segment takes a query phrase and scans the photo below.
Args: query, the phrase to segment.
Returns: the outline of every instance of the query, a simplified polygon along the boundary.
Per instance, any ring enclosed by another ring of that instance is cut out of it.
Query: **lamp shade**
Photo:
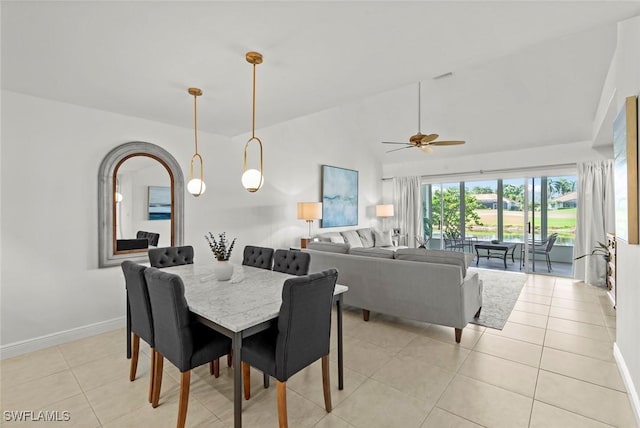
[[[376,205],[376,216],[379,217],[393,217],[394,215],[394,206],[391,204],[384,204],[380,205]]]
[[[312,221],[313,220],[322,219],[322,203],[318,202],[299,202],[297,205],[297,219]]]

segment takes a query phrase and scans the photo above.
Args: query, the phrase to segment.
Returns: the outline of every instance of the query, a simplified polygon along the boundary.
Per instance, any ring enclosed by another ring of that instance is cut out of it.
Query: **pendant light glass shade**
[[[263,168],[263,146],[261,140],[255,136],[255,109],[256,65],[263,62],[263,58],[261,54],[256,52],[248,52],[246,55],[246,60],[253,65],[252,109],[252,135],[245,145],[243,160],[243,174],[241,180],[243,187],[250,192],[255,192],[259,190],[264,183]],[[259,169],[254,169],[248,168],[247,153],[250,143],[254,141],[259,145]]]
[[[206,184],[201,179],[197,178],[193,178],[188,182],[187,187],[188,192],[196,197],[204,193],[206,189]]]
[[[202,195],[206,191],[206,186],[204,182],[203,171],[203,160],[201,156],[198,152],[197,114],[197,97],[202,95],[202,90],[198,88],[189,88],[188,93],[194,96],[194,132],[195,152],[191,159],[189,175],[189,180],[187,186],[187,191],[195,197]],[[194,160],[199,164],[199,176],[194,176]]]

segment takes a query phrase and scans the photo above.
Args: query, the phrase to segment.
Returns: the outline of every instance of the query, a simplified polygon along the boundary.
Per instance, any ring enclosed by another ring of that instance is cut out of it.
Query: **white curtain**
[[[578,163],[577,218],[574,251],[574,258],[591,252],[599,243],[607,243],[606,232],[614,232],[615,227],[614,184],[614,168],[613,160],[609,160]],[[604,285],[606,274],[606,262],[603,257],[595,255],[583,258],[574,262],[574,278],[582,280],[587,283],[597,285]]]
[[[395,215],[397,228],[400,228],[400,234],[406,236],[406,245],[410,247],[416,247],[416,236],[423,236],[423,220],[420,191],[421,183],[421,178],[416,175],[411,177],[397,177],[393,179]]]

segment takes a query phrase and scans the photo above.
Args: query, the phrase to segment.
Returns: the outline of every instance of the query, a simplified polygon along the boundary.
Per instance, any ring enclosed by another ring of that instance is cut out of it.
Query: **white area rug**
[[[527,278],[527,274],[512,272],[502,272],[493,270],[473,268],[468,269],[479,274],[479,278],[483,281],[483,304],[480,317],[473,320],[471,323],[501,330],[504,326],[513,309]]]

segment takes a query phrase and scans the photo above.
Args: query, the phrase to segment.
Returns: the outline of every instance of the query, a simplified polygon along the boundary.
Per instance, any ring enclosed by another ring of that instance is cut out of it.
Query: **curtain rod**
[[[542,165],[529,167],[495,169],[479,170],[445,174],[421,175],[421,179],[434,178],[441,178],[463,176],[478,174],[495,173],[522,172],[524,173],[536,170],[542,170],[546,169],[548,170],[572,167],[576,167],[578,163],[567,163],[563,164]],[[383,177],[381,181],[386,181],[391,180],[396,177]]]

